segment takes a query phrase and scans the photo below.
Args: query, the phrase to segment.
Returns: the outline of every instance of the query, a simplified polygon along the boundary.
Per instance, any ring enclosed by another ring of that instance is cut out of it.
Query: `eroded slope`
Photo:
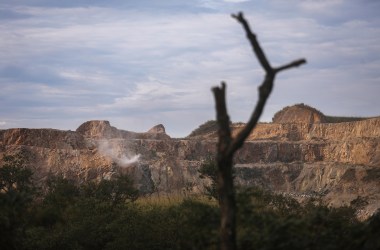
[[[332,205],[340,205],[347,204],[359,196],[369,200],[361,215],[366,217],[380,207],[380,118],[376,118],[344,123],[323,123],[323,118],[316,118],[313,110],[295,111],[290,109],[291,117],[302,117],[296,122],[259,124],[235,158],[236,168],[236,183],[243,185],[258,185],[279,192],[291,194],[297,197],[320,196]],[[111,126],[108,121],[90,121],[83,124],[75,131],[63,131],[51,129],[9,129],[0,131],[0,160],[4,154],[11,154],[22,151],[27,157],[30,167],[34,169],[36,182],[41,182],[51,175],[61,174],[79,182],[109,178],[120,171],[132,174],[140,190],[147,193],[198,192],[203,188],[204,180],[200,179],[197,170],[205,159],[215,154],[216,132],[215,128],[183,139],[171,139],[165,132],[165,128],[159,124],[144,134],[121,130]],[[233,127],[233,134],[237,133],[242,126],[236,123]],[[282,121],[289,119],[282,115]]]

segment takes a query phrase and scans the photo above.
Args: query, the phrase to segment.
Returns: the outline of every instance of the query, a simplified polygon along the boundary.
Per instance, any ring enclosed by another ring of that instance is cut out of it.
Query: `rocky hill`
[[[316,109],[306,105],[302,104],[298,104],[293,106],[283,108],[283,109],[275,114],[272,120],[275,123],[304,123],[308,124],[321,123],[325,123],[327,120],[325,115]]]
[[[322,197],[329,204],[338,206],[348,204],[359,197],[366,200],[359,216],[366,217],[380,207],[380,118],[362,119],[349,122],[327,123],[328,119],[320,112],[305,105],[297,105],[283,109],[275,115],[272,123],[259,124],[249,137],[247,142],[235,157],[236,181],[237,185],[258,185],[271,190],[289,194],[299,198],[314,196]],[[87,121],[75,131],[65,131],[50,129],[14,129],[0,130],[0,166],[3,155],[20,152],[26,157],[30,167],[34,170],[34,178],[37,183],[41,183],[50,175],[60,174],[67,178],[73,179],[79,182],[90,180],[108,179],[120,171],[131,174],[141,192],[146,193],[198,192],[202,190],[205,180],[200,179],[197,171],[203,160],[215,154],[216,134],[217,125],[211,122],[184,139],[173,139],[165,133],[164,125],[157,125],[144,134],[121,130],[111,126],[108,121]],[[232,124],[232,131],[234,135],[242,128],[243,124]]]

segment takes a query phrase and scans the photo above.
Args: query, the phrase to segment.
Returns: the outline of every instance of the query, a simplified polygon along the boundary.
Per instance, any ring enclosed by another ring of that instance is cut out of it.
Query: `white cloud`
[[[331,9],[340,5],[343,4],[343,0],[301,0],[299,4],[299,6],[303,9],[308,11],[319,12],[330,11]]]
[[[102,8],[98,7],[80,8],[18,7],[17,12],[31,15],[28,19],[4,20],[0,26],[0,50],[2,57],[0,64],[0,82],[2,89],[0,96],[0,107],[15,107],[10,110],[0,110],[0,116],[15,120],[26,115],[39,117],[59,119],[54,113],[64,114],[77,123],[82,119],[112,119],[121,124],[128,124],[130,130],[140,130],[142,124],[148,129],[162,118],[166,122],[180,125],[181,129],[166,124],[170,131],[191,130],[209,117],[213,118],[214,106],[211,88],[224,79],[228,85],[227,93],[230,113],[233,120],[246,121],[257,98],[257,87],[262,81],[263,73],[239,24],[229,17],[229,10],[224,6],[236,6],[220,1],[204,1],[215,9],[203,11],[159,12],[147,9]],[[348,97],[352,99],[356,94],[359,103],[366,96],[373,109],[379,101],[373,95],[379,88],[374,84],[380,77],[377,68],[380,53],[378,21],[359,18],[346,18],[338,9],[348,6],[345,1],[291,1],[296,7],[290,9],[288,1],[284,1],[288,12],[284,12],[281,6],[263,11],[263,4],[258,8],[248,8],[246,15],[268,57],[274,66],[305,56],[309,63],[301,68],[279,75],[266,116],[270,118],[275,108],[311,99],[315,105],[323,105],[328,109],[329,102],[321,101],[323,95],[345,103]],[[330,12],[331,17],[339,17],[339,22],[331,24],[318,15],[309,15],[309,13]],[[351,87],[339,92],[342,82]],[[354,89],[358,81],[362,87],[362,92]],[[192,119],[179,118],[182,112]],[[246,6],[254,6],[254,2],[245,2]],[[274,0],[268,3],[277,3],[282,1]],[[66,120],[60,124],[70,124]]]
[[[199,97],[196,92],[190,88],[176,88],[166,83],[161,82],[151,77],[147,82],[143,82],[137,83],[135,88],[131,89],[127,95],[125,96],[115,98],[113,103],[111,104],[100,105],[99,107],[107,110],[121,109],[132,110],[139,112],[145,112],[149,113],[170,110],[177,110],[189,108],[196,108],[197,105],[201,105]],[[193,103],[195,99],[199,103]]]
[[[250,1],[251,0],[224,0],[224,2],[234,3],[238,3]]]

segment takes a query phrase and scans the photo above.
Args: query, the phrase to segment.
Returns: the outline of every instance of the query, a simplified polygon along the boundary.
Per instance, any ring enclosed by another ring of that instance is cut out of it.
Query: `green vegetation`
[[[346,117],[330,116],[325,116],[325,122],[328,123],[338,123],[347,122],[360,121],[365,120],[370,118],[356,117]]]
[[[0,169],[0,249],[20,249],[20,243],[19,239],[25,238],[25,231],[24,231],[28,216],[30,214],[28,209],[34,198],[36,193],[31,181],[32,172],[25,166],[25,163],[21,154],[17,155],[7,155],[3,157],[3,165]],[[12,248],[8,248],[7,246],[12,246]]]
[[[104,180],[98,183],[85,183],[78,186],[63,177],[53,177],[48,180],[45,187],[37,192],[31,181],[31,173],[17,156],[7,156],[0,171],[0,182],[1,186],[0,199],[0,249],[156,249],[219,249],[218,229],[219,225],[219,209],[215,199],[210,200],[197,196],[174,199],[164,196],[159,198],[139,197],[128,176],[120,176],[114,180]],[[255,188],[242,189],[237,192],[237,204],[238,208],[237,221],[238,243],[239,249],[380,249],[380,213],[375,215],[367,221],[361,222],[355,218],[355,208],[366,202],[358,198],[353,207],[331,208],[325,206],[318,201],[312,201],[302,204],[289,197],[275,194]],[[213,176],[213,166],[211,161],[204,164],[207,175]]]
[[[212,132],[216,132],[218,129],[218,125],[217,121],[213,120],[210,120],[201,125],[190,133],[189,137],[192,137],[206,134]]]
[[[217,166],[215,160],[214,161],[211,157],[207,159],[206,159],[201,166],[198,171],[199,175],[201,179],[205,179],[207,178],[211,181],[210,185],[208,185],[204,186],[205,189],[204,194],[211,199],[213,198],[217,200],[219,199],[216,182],[217,182]]]
[[[375,249],[380,246],[380,241],[374,237],[380,231],[379,214],[375,216],[367,222],[359,222],[355,216],[355,211],[352,207],[330,208],[317,201],[310,201],[305,204],[300,204],[292,198],[276,195],[257,189],[249,189],[239,194],[238,201],[239,212],[238,213],[238,239],[239,249]],[[367,234],[370,230],[372,233]]]

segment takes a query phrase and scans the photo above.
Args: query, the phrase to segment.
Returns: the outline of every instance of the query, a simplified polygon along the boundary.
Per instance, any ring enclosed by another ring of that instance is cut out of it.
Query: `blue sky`
[[[165,0],[141,0],[137,1],[121,0],[58,0],[0,0],[0,129],[19,127],[74,130],[82,123],[88,120],[109,120],[113,126],[127,130],[142,132],[159,123],[164,124],[168,134],[174,137],[186,136],[200,124],[215,117],[214,104],[211,87],[217,85],[223,80],[227,82],[227,94],[228,110],[233,121],[247,121],[257,99],[257,87],[261,84],[263,72],[253,54],[240,25],[230,17],[230,13],[244,12],[273,66],[279,65],[303,57],[309,61],[307,65],[280,73],[276,80],[274,89],[261,120],[270,121],[274,113],[283,107],[297,103],[306,103],[329,115],[354,116],[380,116],[380,1],[374,0],[245,0]]]

